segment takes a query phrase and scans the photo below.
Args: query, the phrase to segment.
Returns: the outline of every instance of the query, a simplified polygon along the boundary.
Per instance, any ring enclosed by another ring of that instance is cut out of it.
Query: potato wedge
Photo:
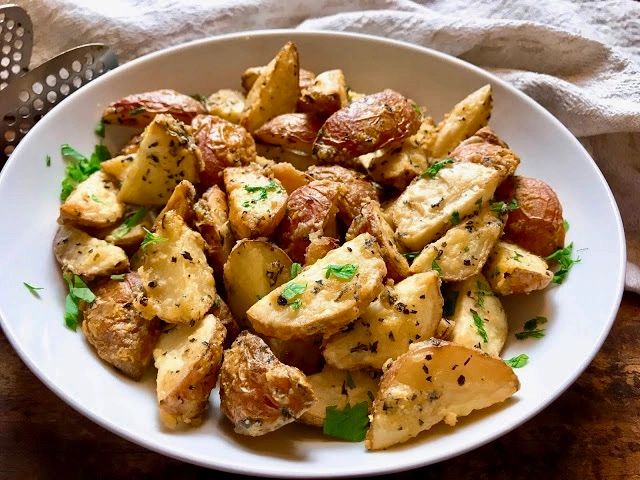
[[[396,228],[395,236],[410,252],[419,250],[442,234],[450,227],[456,225],[479,209],[482,204],[487,204],[492,197],[501,177],[497,170],[474,163],[454,163],[443,168],[433,177],[417,178],[386,211]]]
[[[141,143],[135,159],[129,169],[121,187],[118,198],[122,202],[140,205],[165,205],[177,184],[184,179],[197,184],[201,165],[201,160],[196,147],[183,124],[169,115],[159,114],[145,129]]]
[[[268,236],[274,231],[284,217],[287,194],[281,183],[276,178],[269,178],[261,169],[253,166],[245,167],[232,167],[224,169],[224,183],[228,198],[230,227],[238,239]]]
[[[313,147],[313,154],[320,161],[326,163],[336,163],[357,168],[361,167],[357,157],[384,148],[392,148],[398,146],[407,138],[416,133],[420,124],[420,117],[416,110],[415,104],[400,94],[390,89],[366,96],[337,111],[329,117],[318,134]]]
[[[278,163],[286,162],[291,164],[297,169],[303,171],[316,164],[316,159],[310,155],[305,153],[287,149],[280,146],[257,143],[256,146],[256,150],[259,156],[272,160]]]
[[[289,150],[293,150],[306,153],[311,154],[313,144],[318,132],[323,124],[323,120],[313,114],[301,113],[289,113],[278,115],[261,126],[254,132],[254,136],[257,140],[267,144],[278,145]]]
[[[225,349],[229,348],[238,335],[240,334],[241,330],[239,323],[232,314],[230,309],[220,295],[216,295],[216,298],[212,307],[209,312],[211,314],[215,316],[222,324],[226,330],[226,336],[223,344]]]
[[[174,211],[183,219],[186,224],[191,224],[194,217],[194,204],[196,193],[194,186],[188,180],[182,180],[175,188],[162,211],[158,215],[153,227],[154,230],[158,228],[163,216],[169,211]]]
[[[218,187],[214,185],[206,191],[194,206],[195,222],[195,226],[202,236],[205,242],[205,251],[216,274],[221,274],[224,265],[235,243],[235,239],[231,231],[229,223],[228,210],[225,193]]]
[[[438,270],[443,280],[448,281],[462,281],[480,272],[493,248],[501,234],[504,223],[499,215],[485,207],[478,214],[473,216],[448,230],[440,239],[427,245],[414,260],[410,268],[411,273]]]
[[[254,139],[244,128],[221,118],[209,115],[195,117],[192,123],[195,130],[194,137],[195,142],[201,153],[203,163],[203,167],[199,174],[199,180],[203,187],[207,188],[213,185],[223,186],[223,171],[227,167],[247,165],[256,160],[256,151]]]
[[[157,374],[157,398],[161,420],[166,428],[175,429],[185,425],[200,425],[201,417],[208,404],[209,395],[216,384],[223,357],[223,347],[226,331],[220,320],[210,313],[194,324],[171,326],[164,330],[156,347],[153,352]]]
[[[454,326],[450,333],[449,340],[457,344],[472,348],[477,348],[488,354],[496,356],[500,355],[508,334],[508,326],[506,314],[499,299],[492,291],[485,277],[481,274],[477,274],[459,283],[453,284],[453,291],[457,292],[457,298],[453,316]]]
[[[315,396],[311,387],[304,374],[297,368],[285,365],[276,358],[262,339],[245,331],[240,334],[231,347],[225,353],[220,376],[220,406],[223,413],[232,423],[237,433],[250,436],[264,435],[294,421],[314,404]]]
[[[397,280],[401,280],[409,275],[409,265],[407,260],[400,252],[394,236],[394,232],[383,216],[379,203],[375,201],[370,201],[363,206],[359,215],[353,221],[346,234],[346,240],[350,240],[360,234],[366,232],[372,234],[376,239],[380,248],[381,253],[386,265],[388,277]]]
[[[482,127],[486,126],[491,115],[492,107],[492,92],[491,85],[485,85],[469,95],[456,105],[452,109],[437,126],[437,134],[430,151],[432,158],[441,158],[445,156],[455,148],[459,143],[472,135]]]
[[[338,198],[344,188],[342,184],[328,180],[319,181],[315,180],[296,190],[288,197],[286,205],[286,213],[279,227],[278,243],[287,253],[292,260],[300,263],[304,263],[305,253],[311,242],[311,238],[324,236],[337,238],[336,216]]]
[[[334,406],[342,410],[347,404],[356,405],[362,402],[368,402],[371,406],[372,400],[378,389],[378,380],[373,372],[359,370],[345,371],[326,365],[321,372],[308,376],[307,379],[317,397],[316,401],[311,408],[304,413],[298,421],[312,426],[323,427],[327,407]]]
[[[120,150],[119,155],[131,155],[137,152],[139,148],[140,143],[142,139],[142,134],[138,134],[131,137]]]
[[[435,333],[434,332],[434,337],[440,339],[445,340],[449,340],[452,334],[455,323],[452,319],[442,318],[439,323]]]
[[[386,268],[375,239],[370,234],[362,234],[329,253],[322,259],[303,270],[297,277],[274,290],[254,304],[247,312],[247,316],[252,326],[258,333],[283,339],[297,338],[320,334],[327,336],[337,331],[358,317],[365,308],[378,294],[382,287],[382,280],[386,273]],[[342,276],[336,276],[336,271],[340,272]]]
[[[458,417],[465,416],[476,410],[488,407],[506,400],[519,390],[519,381],[513,370],[498,357],[489,356],[476,350],[443,341],[433,340],[414,344],[408,352],[397,359],[382,376],[380,387],[373,404],[370,427],[364,444],[368,450],[379,450],[407,441],[441,421],[454,427]]]
[[[130,153],[132,154],[119,155],[111,159],[103,161],[100,166],[102,171],[115,178],[120,182],[124,181],[129,169],[135,158],[135,153]]]
[[[263,339],[277,358],[285,364],[299,369],[306,375],[314,374],[318,372],[322,369],[324,362],[321,351],[322,337],[318,336],[304,338],[283,340],[272,337],[264,337]]]
[[[470,137],[462,142],[451,152],[450,157],[457,161],[463,161],[477,163],[493,168],[499,171],[503,180],[514,174],[520,162],[519,157],[488,127],[483,127]]]
[[[188,123],[198,114],[205,113],[205,109],[199,101],[170,89],[164,89],[130,95],[110,104],[103,112],[102,119],[105,124],[115,124],[140,127],[144,127],[153,121],[157,114],[168,114],[180,121]]]
[[[214,115],[235,124],[240,124],[242,113],[245,107],[245,97],[241,92],[234,90],[226,89],[222,89],[215,92],[208,97],[206,103],[208,112],[210,115]]]
[[[296,107],[302,112],[308,112],[328,116],[349,104],[346,82],[344,74],[342,70],[336,69],[323,72],[317,75],[311,84],[301,90],[300,98]]]
[[[63,271],[67,271],[80,276],[87,280],[97,277],[126,272],[129,267],[129,261],[124,250],[105,241],[92,237],[86,233],[69,225],[60,225],[54,239],[54,254]]]
[[[311,265],[328,254],[332,250],[339,247],[339,240],[333,237],[313,236],[310,239],[310,243],[305,252],[304,261],[304,265],[307,266]]]
[[[247,92],[250,90],[260,75],[265,72],[268,66],[251,67],[246,70],[243,73],[241,77],[241,82],[243,89]],[[315,79],[315,73],[299,67],[299,86],[301,91],[311,85]]]
[[[557,196],[551,187],[541,180],[522,176],[514,176],[504,181],[496,191],[496,198],[506,203],[516,202],[517,208],[510,212],[506,223],[504,239],[517,245],[537,255],[544,257],[548,256],[558,249],[564,247],[565,235],[562,206]]]
[[[380,369],[389,358],[394,359],[406,352],[412,343],[427,339],[434,335],[442,315],[443,300],[440,291],[440,281],[435,271],[413,275],[393,286],[386,287],[379,296],[346,331],[335,335],[327,340],[323,354],[327,363],[335,367],[346,370],[362,367],[371,367]]]
[[[549,271],[546,261],[542,258],[512,243],[500,241],[495,246],[484,268],[485,273],[493,291],[500,295],[506,295],[522,293],[528,293],[546,288],[553,278],[553,272]]]
[[[224,266],[224,280],[228,303],[233,315],[241,324],[246,326],[246,311],[259,300],[284,283],[290,280],[290,272],[292,261],[284,251],[270,242],[261,240],[240,240],[232,250]]]
[[[276,116],[287,113],[295,112],[296,103],[300,94],[299,79],[299,64],[297,48],[291,41],[282,47],[275,57],[260,74],[247,94],[244,110],[242,116],[241,123],[248,131],[253,132],[262,125]]]
[[[273,175],[283,186],[289,195],[297,189],[309,183],[310,179],[303,171],[299,170],[289,163],[285,162],[275,163],[269,167]]]
[[[121,224],[109,230],[104,239],[108,242],[129,251],[137,249],[144,239],[146,233],[144,229],[152,230],[156,217],[155,211],[143,207],[127,206],[126,213],[124,219]]]
[[[169,323],[190,323],[199,321],[209,310],[213,304],[216,294],[212,269],[207,263],[204,251],[204,241],[200,235],[189,228],[179,214],[172,210],[163,215],[162,220],[151,241],[143,249],[142,263],[138,270],[145,291],[137,297],[134,305],[146,319],[156,316]]]
[[[107,227],[115,224],[125,215],[125,205],[118,200],[118,192],[117,187],[111,177],[102,171],[96,171],[77,186],[60,206],[60,217],[63,222],[90,227]]]
[[[95,301],[89,305],[84,302],[82,329],[86,338],[101,359],[110,364],[134,380],[139,380],[151,362],[153,351],[160,334],[160,322],[156,318],[148,320],[139,315],[132,305],[134,299],[143,288],[137,273],[127,273],[123,281],[107,280],[93,286],[92,290],[96,297]]]

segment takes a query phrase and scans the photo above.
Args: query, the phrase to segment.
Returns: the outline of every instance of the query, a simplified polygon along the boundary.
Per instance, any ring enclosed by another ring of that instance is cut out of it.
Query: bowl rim
[[[491,442],[517,428],[538,414],[568,389],[587,368],[601,348],[615,320],[623,296],[626,264],[626,245],[622,219],[613,194],[604,176],[591,156],[579,141],[556,117],[530,97],[512,85],[486,70],[451,55],[412,43],[369,34],[323,30],[302,30],[287,28],[251,30],[210,36],[151,52],[128,62],[103,75],[86,85],[81,90],[96,88],[110,81],[112,77],[125,74],[126,70],[139,64],[153,61],[157,58],[209,43],[241,38],[264,37],[288,35],[295,37],[333,37],[363,40],[374,43],[390,45],[424,54],[488,77],[492,83],[497,84],[527,103],[550,121],[555,128],[562,130],[569,136],[575,147],[582,151],[589,160],[590,167],[603,184],[609,204],[615,215],[616,232],[620,254],[617,267],[616,295],[612,300],[608,313],[589,355],[582,358],[577,368],[562,383],[556,392],[537,404],[528,415],[517,421],[497,428],[479,442],[454,451],[444,453],[433,460],[423,461],[418,457],[414,460],[381,468],[377,467],[372,468],[363,463],[356,468],[343,465],[344,471],[319,474],[299,469],[292,463],[285,473],[280,467],[261,467],[257,469],[228,462],[221,458],[205,461],[192,455],[174,452],[171,448],[131,431],[125,427],[93,413],[69,395],[52,380],[46,374],[21,346],[5,318],[6,314],[0,304],[0,325],[11,345],[28,368],[56,395],[75,410],[95,423],[123,438],[143,447],[171,458],[212,469],[239,474],[249,474],[264,477],[281,477],[284,473],[290,478],[320,478],[354,476],[359,477],[375,474],[386,474],[413,469],[439,462],[461,455]],[[45,123],[38,123],[30,130],[11,155],[0,173],[0,192],[10,177],[24,144],[36,138]],[[77,99],[71,94],[51,110],[56,111],[72,99]]]

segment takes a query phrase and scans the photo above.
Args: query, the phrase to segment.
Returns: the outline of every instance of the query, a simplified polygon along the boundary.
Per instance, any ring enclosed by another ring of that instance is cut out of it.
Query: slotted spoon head
[[[58,103],[87,83],[118,66],[117,58],[109,48],[102,44],[87,44],[64,52],[20,77],[16,78],[4,89],[0,93],[0,168],[19,142],[33,126],[39,120]]]
[[[13,4],[0,6],[0,89],[4,89],[12,80],[28,71],[29,63],[31,58],[33,42],[33,32],[31,20],[25,10],[18,6]]]

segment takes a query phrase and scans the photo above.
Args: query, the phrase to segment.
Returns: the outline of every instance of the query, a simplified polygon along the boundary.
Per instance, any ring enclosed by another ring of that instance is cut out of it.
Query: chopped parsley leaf
[[[266,200],[269,192],[276,191],[280,193],[282,190],[278,184],[274,180],[270,180],[268,184],[263,186],[244,186],[245,190],[250,193],[259,193],[257,200]]]
[[[295,262],[291,264],[290,273],[290,278],[292,279],[298,276],[298,274],[302,271],[302,267],[299,263]]]
[[[59,198],[64,201],[76,187],[80,183],[87,179],[93,173],[99,170],[101,162],[111,157],[109,150],[103,145],[96,145],[89,159],[67,144],[61,145],[61,154],[63,158],[67,163],[65,172],[65,176],[62,181],[62,190]]]
[[[422,178],[435,178],[439,171],[447,165],[453,163],[453,159],[449,158],[446,158],[442,160],[435,163],[425,170],[421,175]]]
[[[514,256],[511,258],[516,261],[521,262],[521,260],[519,259],[523,258],[523,255],[518,253],[517,251],[514,251]]]
[[[100,137],[103,138],[105,137],[105,125],[102,119],[100,119],[97,124],[95,128],[95,134]]]
[[[340,265],[332,264],[326,268],[325,278],[330,278],[331,275],[339,279],[344,280],[350,280],[354,276],[358,269],[358,265],[352,264],[344,264]]]
[[[67,283],[69,291],[65,299],[65,309],[64,318],[66,326],[75,332],[78,324],[79,310],[79,304],[81,300],[91,304],[96,298],[93,293],[80,277],[74,274],[65,274],[64,278]]]
[[[569,222],[565,219],[563,219],[563,223],[564,231],[567,232],[569,231],[570,226]]]
[[[129,233],[135,226],[139,224],[147,213],[147,209],[143,207],[133,213],[128,217],[124,220],[122,224],[112,231],[111,236],[115,239],[119,239],[123,237]]]
[[[302,304],[302,300],[298,298],[291,303],[290,306],[293,310],[298,310],[301,308]]]
[[[323,434],[351,442],[360,442],[364,440],[369,422],[368,413],[368,402],[364,401],[352,407],[348,404],[341,410],[336,406],[327,406],[325,412],[325,420],[323,426]]]
[[[481,281],[479,279],[476,283],[476,296],[475,305],[479,307],[484,307],[485,296],[494,296],[494,295],[489,286]]]
[[[578,256],[576,259],[572,258],[573,250],[573,242],[566,247],[559,249],[544,259],[548,261],[554,261],[559,265],[559,269],[554,274],[553,283],[562,284],[566,279],[571,268],[582,260]]]
[[[50,155],[46,155],[45,160],[46,166],[49,167],[51,166],[51,157]]]
[[[351,372],[347,371],[346,376],[346,384],[348,388],[353,389],[357,386],[356,385],[351,374]]]
[[[148,246],[166,241],[166,238],[151,232],[147,228],[143,227],[143,229],[145,232],[145,236],[140,246],[140,248],[144,250]]]
[[[544,337],[545,333],[544,329],[539,329],[538,326],[547,322],[547,318],[542,316],[538,316],[525,322],[524,327],[523,325],[524,330],[522,332],[518,332],[514,335],[517,339],[522,340],[529,338],[534,338],[538,339]]]
[[[451,224],[454,225],[458,225],[460,222],[460,215],[458,211],[454,211],[451,215]]]
[[[125,277],[125,274],[113,274],[115,275],[111,275],[110,278],[111,280],[120,281],[124,281]]]
[[[511,202],[506,203],[502,201],[496,202],[492,202],[490,205],[490,209],[494,212],[501,214],[505,214],[512,211],[517,209],[519,206],[515,198],[510,201]]]
[[[420,116],[422,115],[422,112],[420,108],[417,104],[413,103],[411,103],[411,105],[413,109],[419,117]]]
[[[131,109],[129,112],[129,116],[135,116],[145,111],[145,108],[141,106]]]
[[[529,360],[529,359],[528,355],[524,354],[520,354],[516,356],[506,360],[505,361],[506,364],[513,368],[521,368],[527,365]]]
[[[197,93],[189,95],[192,98],[198,101],[204,105],[206,108],[207,104],[207,96],[206,96],[202,94]]]
[[[484,343],[488,343],[488,335],[484,326],[484,321],[479,315],[477,311],[470,309],[470,312],[473,318],[474,324],[476,328],[478,335],[482,338]]]
[[[93,201],[100,204],[104,204],[104,202],[94,194],[93,193],[90,197],[92,201]]]
[[[23,284],[35,298],[40,298],[40,296],[38,292],[39,290],[43,290],[43,287],[37,287],[33,286],[26,282],[23,282]]]
[[[302,301],[298,296],[304,293],[307,287],[306,283],[289,282],[291,283],[286,284],[282,292],[277,299],[277,303],[282,306],[288,305],[294,310],[298,310],[302,305]]]
[[[439,276],[442,276],[442,270],[438,262],[437,263],[437,259],[432,260],[431,269],[437,272]]]

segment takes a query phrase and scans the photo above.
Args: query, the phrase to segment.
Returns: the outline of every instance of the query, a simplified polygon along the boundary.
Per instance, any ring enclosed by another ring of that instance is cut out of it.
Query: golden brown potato
[[[126,253],[120,248],[100,239],[94,238],[82,231],[68,225],[60,225],[54,239],[54,254],[63,271],[68,271],[89,280],[97,277],[126,272],[130,266]]]
[[[299,369],[306,375],[314,374],[320,371],[324,363],[323,357],[321,351],[322,337],[318,336],[287,340],[283,340],[272,337],[267,337],[263,338],[275,356],[285,364]]]
[[[242,113],[245,107],[245,97],[241,92],[228,89],[222,89],[208,96],[206,103],[209,114],[217,116],[235,124],[240,124]]]
[[[224,343],[226,331],[220,320],[210,314],[192,324],[173,326],[165,328],[153,353],[157,374],[157,398],[161,419],[165,427],[173,429],[186,425],[200,425],[202,414],[207,407],[210,393],[215,386],[222,361]]]
[[[127,173],[135,158],[135,153],[130,153],[132,154],[120,155],[108,160],[103,161],[100,166],[102,171],[115,178],[120,182],[124,181]]]
[[[304,262],[305,254],[312,236],[318,237],[323,236],[337,238],[336,218],[338,197],[344,187],[338,183],[330,181],[314,181],[294,191],[287,200],[286,207],[286,213],[279,227],[278,243],[287,253],[292,260],[300,263]]]
[[[274,290],[254,304],[247,312],[247,317],[253,327],[258,333],[283,339],[306,337],[317,334],[329,335],[336,332],[356,318],[378,294],[382,287],[382,280],[386,273],[386,268],[375,239],[370,234],[363,234],[332,251],[312,265],[305,268],[298,276]]]
[[[539,256],[545,257],[564,246],[565,234],[562,206],[557,196],[551,187],[541,180],[522,176],[515,176],[504,181],[496,191],[495,198],[508,204],[515,200],[517,208],[509,213],[504,236],[505,240],[512,242]]]
[[[153,350],[160,334],[160,322],[156,318],[149,320],[142,317],[133,307],[133,301],[143,287],[136,273],[127,273],[123,281],[107,280],[93,286],[92,290],[96,297],[95,301],[90,304],[84,303],[82,329],[88,342],[94,347],[98,356],[134,380],[140,379],[151,361]]]
[[[195,220],[195,226],[202,236],[205,242],[205,251],[215,272],[219,275],[235,243],[235,239],[231,231],[229,223],[227,202],[225,194],[218,186],[214,185],[206,191],[194,206]]]
[[[342,70],[337,69],[323,72],[317,75],[311,84],[302,89],[300,97],[298,101],[297,107],[300,111],[320,114],[326,117],[346,106],[349,102],[347,94],[346,80]]]
[[[506,295],[530,292],[543,289],[553,280],[553,273],[548,270],[548,265],[544,259],[512,243],[500,240],[495,246],[485,266],[484,271],[493,291],[500,295]]]
[[[116,224],[125,214],[125,205],[118,200],[118,189],[111,177],[102,171],[96,171],[75,188],[60,207],[60,217],[63,222],[90,227],[106,227]]]
[[[120,149],[119,155],[131,155],[137,152],[140,143],[142,139],[142,135],[138,134],[131,137],[124,146]]]
[[[276,178],[269,178],[263,169],[255,165],[243,167],[232,167],[224,169],[224,183],[228,198],[230,227],[238,239],[268,236],[275,230],[285,215],[285,207],[287,199],[287,194],[281,183]]]
[[[213,305],[209,312],[217,318],[226,329],[226,336],[223,344],[225,349],[229,348],[241,331],[240,325],[233,315],[229,307],[225,302],[220,295],[216,295]]]
[[[189,228],[179,214],[172,210],[163,215],[162,220],[152,238],[143,248],[142,263],[138,270],[145,291],[136,300],[134,304],[146,319],[156,316],[169,323],[187,323],[200,321],[213,305],[216,293],[213,273],[206,260],[204,252],[204,241],[200,235]]]
[[[342,183],[347,187],[342,192],[338,199],[338,216],[345,225],[350,225],[366,203],[373,200],[379,201],[378,191],[374,185],[366,179],[364,175],[353,170],[342,167],[338,165],[330,166],[311,166],[306,173],[312,178],[316,180],[329,180]]]
[[[255,303],[276,288],[290,280],[291,260],[284,251],[272,243],[261,240],[240,240],[233,249],[224,266],[224,280],[229,306],[234,316],[242,325],[246,325],[246,311]]]
[[[188,96],[169,89],[164,89],[130,95],[110,104],[103,113],[102,117],[104,124],[116,124],[140,127],[145,127],[152,121],[157,114],[168,114],[180,121],[190,123],[193,117],[202,113],[206,113],[202,103]]]
[[[344,370],[363,367],[381,369],[388,359],[394,359],[406,352],[412,343],[433,337],[442,316],[443,301],[440,291],[440,281],[435,271],[413,275],[393,286],[386,287],[376,299],[345,332],[338,333],[327,340],[323,354],[328,364]]]
[[[371,404],[378,387],[378,379],[374,373],[362,370],[355,370],[349,371],[339,370],[327,365],[321,372],[308,376],[307,379],[316,395],[317,399],[313,406],[300,417],[299,422],[322,428],[325,419],[327,407],[334,406],[341,410],[348,404],[352,406],[364,402]]]
[[[254,136],[257,140],[267,144],[278,145],[289,150],[293,150],[311,154],[313,143],[318,133],[324,122],[318,117],[312,114],[302,113],[287,113],[275,117],[264,124],[254,132]]]
[[[237,433],[252,436],[264,435],[294,421],[314,404],[315,396],[311,387],[304,374],[296,368],[281,363],[260,338],[245,331],[240,334],[231,347],[225,353],[220,376],[220,409],[232,423]]]
[[[434,335],[435,338],[445,340],[450,340],[455,323],[452,319],[448,319],[443,317],[440,321]]]
[[[199,179],[202,186],[207,188],[213,185],[223,186],[223,172],[226,167],[247,165],[256,160],[256,152],[255,143],[251,135],[243,128],[219,117],[209,115],[196,117],[193,121],[193,126],[195,130],[194,139],[201,153],[203,163],[203,167],[199,174]]]
[[[519,157],[488,127],[484,127],[479,130],[473,135],[461,143],[451,152],[450,157],[456,161],[464,161],[478,163],[495,169],[499,171],[503,179],[513,175],[520,162]]]
[[[433,339],[412,345],[409,351],[397,359],[383,375],[378,393],[373,404],[370,427],[365,441],[366,448],[370,450],[384,449],[412,438],[442,421],[451,426],[455,425],[458,417],[465,416],[472,412],[504,401],[519,390],[519,381],[512,369],[504,363],[502,359],[484,354],[476,350],[443,341]]]
[[[183,219],[186,224],[191,224],[194,217],[194,202],[196,194],[194,186],[188,180],[182,180],[175,188],[162,211],[158,215],[153,227],[154,230],[158,228],[163,216],[169,211],[174,211]]]
[[[251,89],[257,79],[267,68],[266,64],[265,66],[253,67],[248,68],[241,76],[241,82],[243,89],[247,92]],[[305,89],[313,83],[315,79],[315,73],[299,67],[299,86],[301,91]]]
[[[313,147],[313,153],[321,162],[330,163],[337,163],[358,168],[360,165],[356,157],[384,148],[392,148],[399,145],[407,138],[416,133],[420,124],[420,118],[415,104],[390,88],[381,92],[364,97],[339,110],[329,117],[318,134]]]
[[[309,183],[310,179],[304,172],[299,170],[289,163],[285,162],[275,163],[269,167],[273,175],[283,186],[289,195],[297,189]]]
[[[350,240],[360,234],[365,232],[369,233],[375,237],[378,243],[383,258],[386,264],[388,277],[397,281],[409,276],[409,265],[407,260],[400,252],[394,236],[394,232],[383,216],[379,203],[375,201],[370,201],[363,206],[359,215],[353,221],[346,234],[346,240]]]
[[[310,236],[310,243],[305,252],[304,263],[305,267],[311,265],[323,257],[332,250],[339,247],[339,240],[333,237],[315,236]]]
[[[296,103],[300,93],[299,80],[299,64],[297,48],[291,41],[282,47],[275,57],[260,74],[247,94],[245,108],[242,115],[241,123],[248,131],[253,132],[262,125],[276,116],[287,113],[295,112]]]
[[[278,163],[288,162],[297,169],[303,171],[316,164],[315,158],[308,154],[301,152],[286,149],[280,146],[257,143],[256,148],[258,156],[266,158]]]

